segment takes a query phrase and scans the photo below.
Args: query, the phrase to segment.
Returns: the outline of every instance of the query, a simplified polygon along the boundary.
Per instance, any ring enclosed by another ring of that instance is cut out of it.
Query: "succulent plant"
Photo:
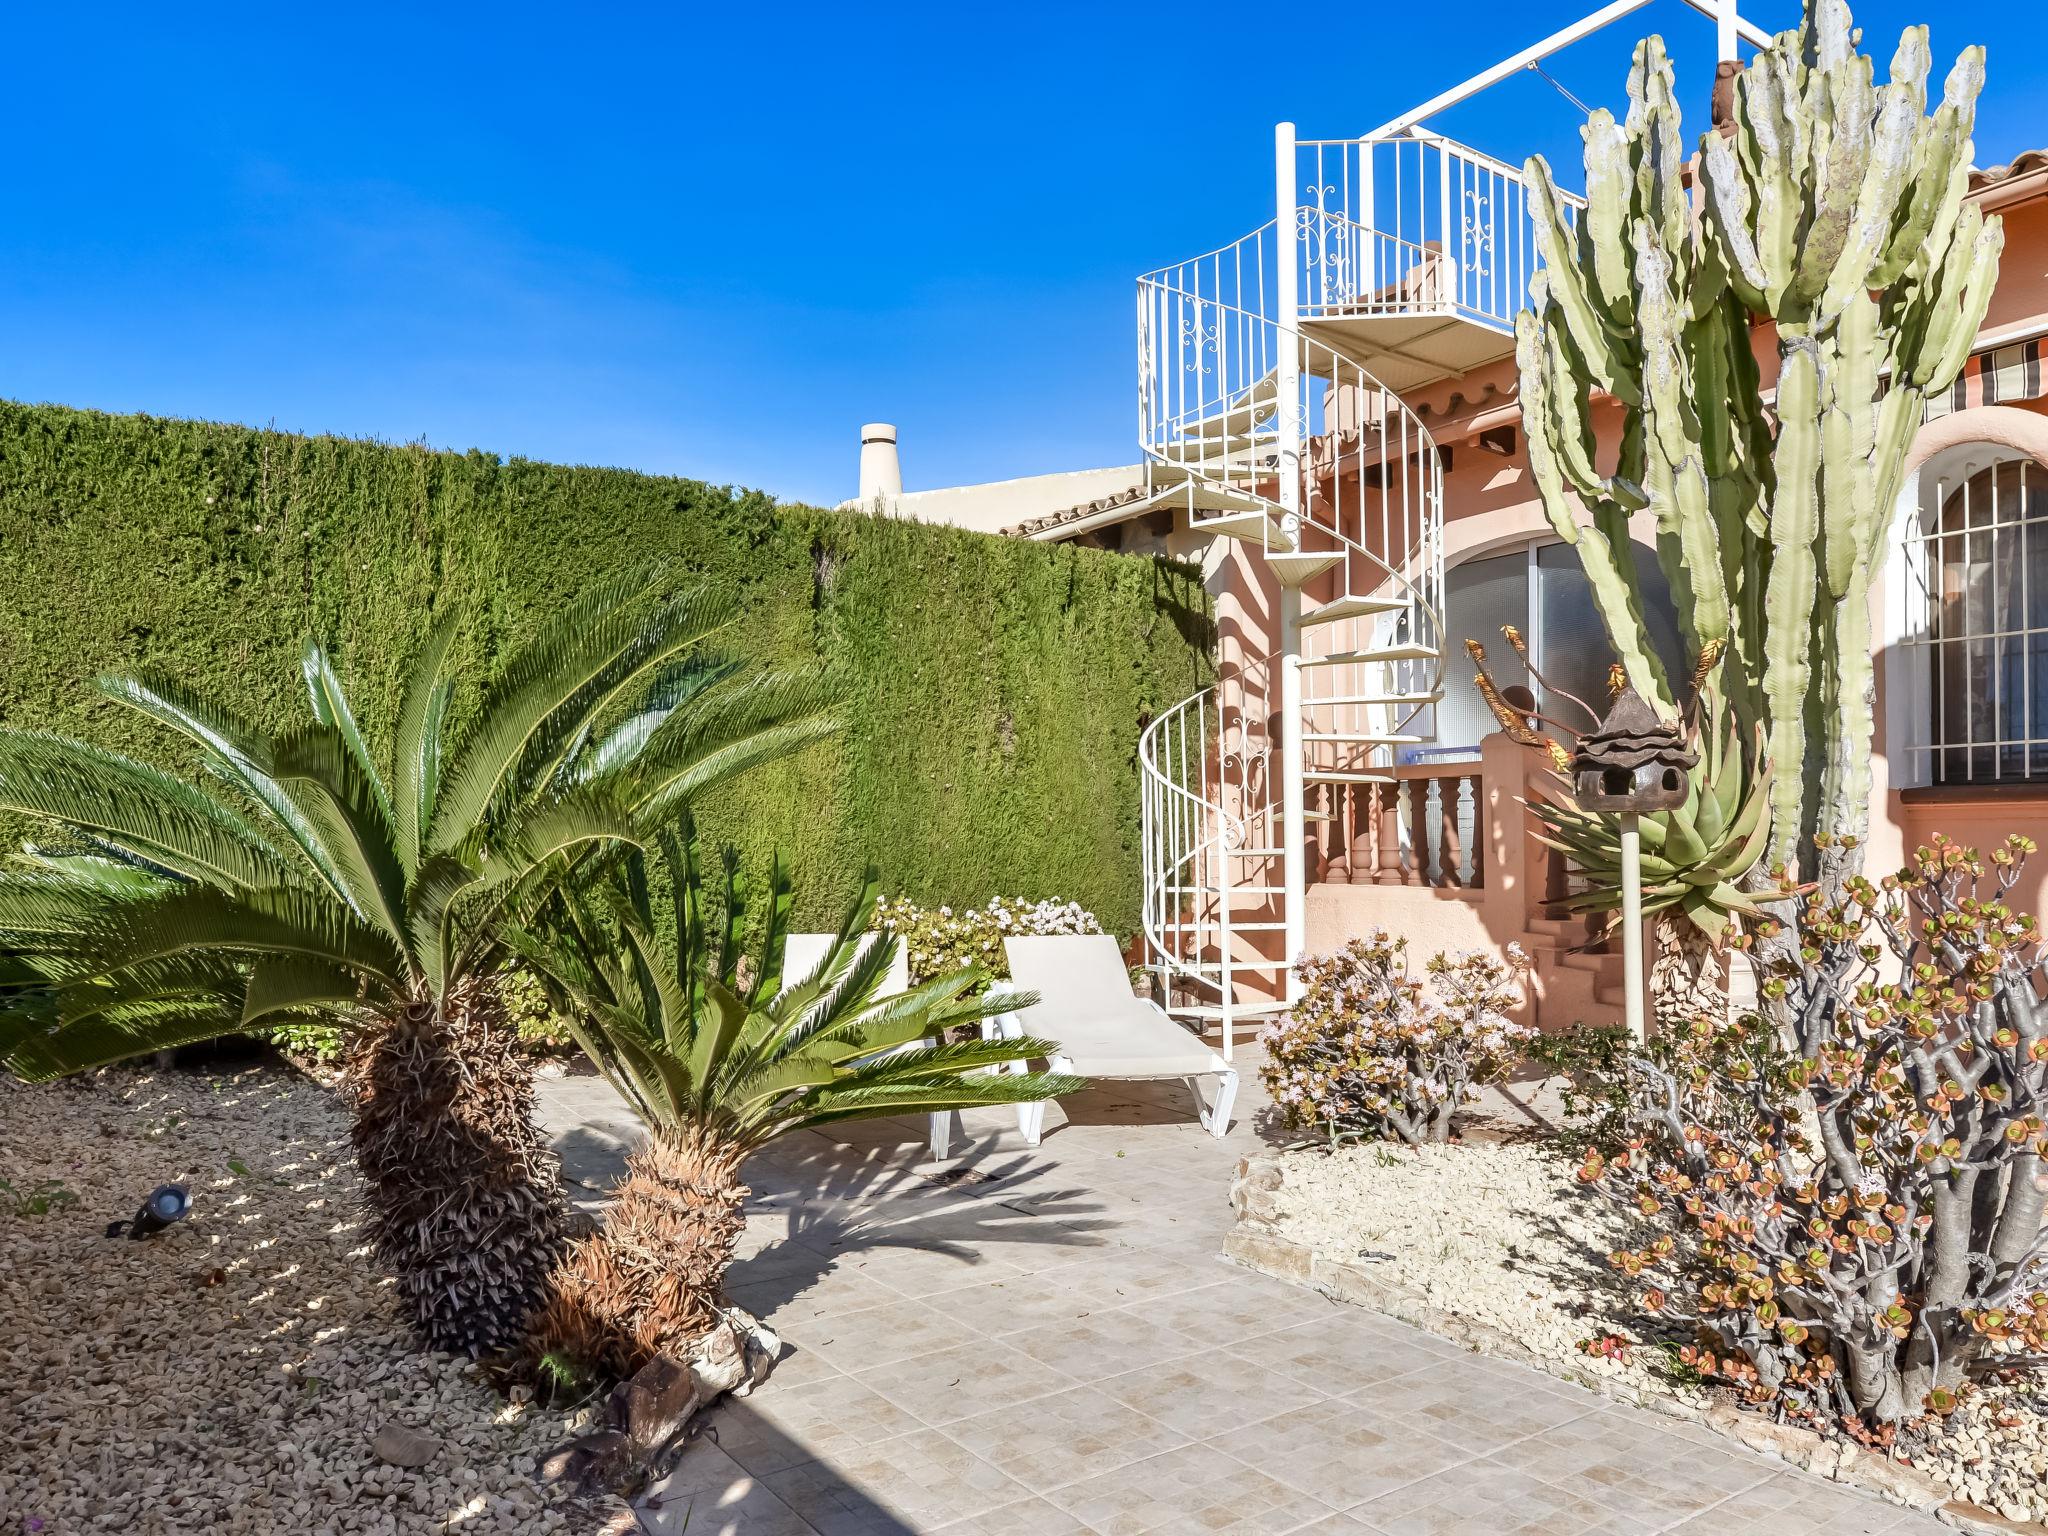
[[[1868,820],[1873,701],[1868,602],[1903,478],[1906,453],[1929,396],[1951,385],[1967,358],[1996,279],[2001,223],[1964,202],[1983,50],[1966,49],[1948,76],[1940,106],[1926,115],[1929,57],[1925,28],[1907,28],[1881,86],[1842,0],[1808,0],[1802,25],[1759,53],[1736,79],[1732,131],[1702,137],[1694,216],[1670,63],[1660,38],[1636,49],[1625,121],[1597,110],[1584,128],[1587,206],[1573,220],[1540,156],[1527,165],[1543,264],[1517,325],[1517,355],[1531,469],[1552,526],[1578,550],[1605,627],[1633,686],[1669,720],[1680,704],[1649,639],[1627,523],[1647,509],[1690,655],[1718,640],[1733,660],[1724,694],[1741,719],[1764,722],[1768,758],[1782,766],[1772,785],[1766,863],[1794,865],[1818,846],[1817,871],[1832,884],[1857,867]],[[1616,402],[1625,416],[1612,471],[1596,463],[1595,416]],[[1767,408],[1750,331],[1772,324],[1778,357],[1775,399]]]

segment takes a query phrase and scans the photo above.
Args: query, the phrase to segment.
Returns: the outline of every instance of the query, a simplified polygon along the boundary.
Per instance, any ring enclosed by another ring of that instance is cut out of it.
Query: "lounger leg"
[[[1238,1074],[1233,1068],[1217,1072],[1217,1088],[1214,1107],[1201,1116],[1202,1124],[1218,1139],[1225,1137],[1229,1128],[1234,1100],[1238,1085]]]
[[[1014,1011],[1008,1011],[982,1022],[981,1028],[984,1038],[1018,1039],[1024,1035],[1021,1020]],[[1033,1119],[1037,1105],[1020,1101],[1015,1107],[1019,1132],[1029,1144],[1037,1145]],[[1006,1063],[1005,1070],[1011,1075],[1023,1075],[1030,1071],[1029,1063],[1021,1058]]]
[[[958,1113],[954,1111],[932,1112],[928,1117],[930,1149],[934,1160],[943,1161],[951,1155],[954,1125],[958,1122]]]
[[[1024,1127],[1024,1138],[1029,1146],[1039,1146],[1042,1140],[1046,1101],[1040,1100],[1022,1107],[1029,1119],[1028,1127]],[[1063,1056],[1055,1055],[1049,1059],[1048,1068],[1054,1074],[1072,1074],[1073,1065],[1070,1059]]]

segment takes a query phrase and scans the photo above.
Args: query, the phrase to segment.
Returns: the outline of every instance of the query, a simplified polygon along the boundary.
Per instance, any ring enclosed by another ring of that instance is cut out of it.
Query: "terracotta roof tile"
[[[2005,165],[1974,168],[1969,175],[1969,190],[1975,192],[2030,173],[2048,168],[2048,149],[2034,149],[2021,154]]]

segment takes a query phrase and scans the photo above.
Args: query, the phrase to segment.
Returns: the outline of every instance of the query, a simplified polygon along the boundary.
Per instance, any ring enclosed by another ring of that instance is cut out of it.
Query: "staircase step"
[[[1277,521],[1280,515],[1277,505],[1251,492],[1210,481],[1192,480],[1187,483],[1190,514],[1204,512],[1263,512]]]
[[[1233,1005],[1229,1015],[1234,1020],[1276,1016],[1289,1011],[1290,1005],[1283,1002],[1262,1002]],[[1174,1016],[1221,1023],[1225,1013],[1219,1004],[1201,1004],[1167,1008],[1168,1013]]]
[[[1351,705],[1425,704],[1439,701],[1442,695],[1440,691],[1398,694],[1382,693],[1347,695],[1308,696],[1303,699],[1304,707]]]
[[[1283,585],[1298,585],[1326,572],[1342,562],[1346,558],[1343,552],[1297,552],[1293,553],[1270,553],[1267,558],[1268,567]]]
[[[1223,850],[1228,854],[1234,856],[1263,858],[1280,856],[1284,850],[1277,846],[1252,846]]]
[[[1291,550],[1292,544],[1277,520],[1261,505],[1256,508],[1206,519],[1191,519],[1189,530],[1265,543],[1269,548],[1277,548],[1283,551]]]
[[[1269,959],[1261,957],[1250,957],[1233,961],[1231,968],[1235,973],[1250,970],[1265,971],[1283,971],[1291,969],[1291,962]],[[1176,961],[1171,963],[1176,971],[1192,974],[1203,975],[1220,972],[1222,968],[1220,962],[1182,962]]]
[[[1433,659],[1441,653],[1434,647],[1415,643],[1399,643],[1339,653],[1324,657],[1304,657],[1298,664],[1303,667],[1328,666]]]
[[[1414,734],[1304,732],[1302,740],[1306,743],[1320,743],[1386,746],[1410,745],[1423,743],[1427,738]]]
[[[1299,623],[1306,627],[1357,617],[1404,611],[1409,607],[1409,600],[1401,598],[1345,595],[1332,600],[1302,615]]]
[[[1268,372],[1264,377],[1242,390],[1228,402],[1217,401],[1215,411],[1183,427],[1183,437],[1216,435],[1222,433],[1241,434],[1247,432],[1260,417],[1270,412],[1278,397],[1277,372]]]
[[[1388,772],[1359,772],[1311,769],[1304,772],[1304,781],[1311,783],[1364,784],[1388,784],[1397,782],[1396,776]]]

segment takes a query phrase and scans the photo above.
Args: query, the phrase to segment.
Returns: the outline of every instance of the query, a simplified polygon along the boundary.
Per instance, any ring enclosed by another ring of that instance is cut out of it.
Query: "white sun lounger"
[[[810,974],[827,958],[837,940],[836,934],[812,933],[787,934],[782,968],[785,984]],[[950,1156],[956,1136],[964,1140],[964,1126],[958,1111],[932,1112],[928,1116],[930,1146],[934,1159],[943,1160]],[[892,996],[910,989],[907,954],[901,942],[876,936],[871,942],[892,942],[896,947],[878,995]],[[999,1019],[984,1020],[980,1028],[985,1039],[1000,1033],[1017,1034],[1013,1015],[1004,1015]],[[1020,1129],[1038,1105],[1020,1104],[1018,1108]],[[1019,1061],[1008,1070],[1023,1072],[1029,1068]]]
[[[1050,1060],[1051,1070],[1091,1078],[1142,1080],[1217,1076],[1214,1106],[1204,1111],[1196,1091],[1201,1124],[1219,1139],[1227,1133],[1238,1080],[1235,1069],[1201,1039],[1173,1021],[1157,1005],[1133,995],[1125,963],[1114,939],[1107,935],[1006,938],[1005,946],[1014,983],[1021,989],[1038,993],[1041,1000],[1023,1013],[1024,1032],[1060,1042],[1060,1052]],[[1036,1145],[1042,1125],[1043,1106],[1037,1105],[1025,1138]]]

